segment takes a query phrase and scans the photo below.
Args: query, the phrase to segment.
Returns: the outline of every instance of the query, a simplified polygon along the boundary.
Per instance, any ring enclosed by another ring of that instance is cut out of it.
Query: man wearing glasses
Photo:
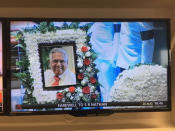
[[[76,84],[76,78],[75,74],[68,69],[68,56],[66,52],[63,48],[54,48],[50,51],[49,58],[50,59],[49,61],[51,69],[52,70],[49,70],[44,73],[45,79],[45,86],[48,87],[61,86],[68,85],[72,85]]]

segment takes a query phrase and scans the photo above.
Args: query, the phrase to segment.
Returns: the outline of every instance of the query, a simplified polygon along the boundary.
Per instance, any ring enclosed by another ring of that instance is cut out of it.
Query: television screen
[[[111,111],[162,111],[171,109],[170,96],[170,60],[169,56],[170,32],[169,19],[149,19],[139,20],[95,19],[55,19],[57,20],[47,19],[44,20],[40,19],[24,19],[24,21],[20,20],[10,20],[10,27],[10,96],[11,94],[10,109],[10,113],[41,112],[72,112]]]

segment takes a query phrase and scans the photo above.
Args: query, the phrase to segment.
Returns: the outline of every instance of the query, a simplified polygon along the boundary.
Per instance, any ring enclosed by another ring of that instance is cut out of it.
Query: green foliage
[[[56,27],[54,26],[53,22],[41,22],[40,25],[37,30],[41,33],[43,33],[43,34],[47,32],[55,32],[56,31]]]
[[[27,76],[27,74],[25,73],[14,73],[14,77],[15,76],[20,79],[23,80],[25,80]]]
[[[48,32],[56,32],[56,28],[53,23],[54,22],[49,22],[48,25]]]
[[[33,97],[30,93],[29,95],[27,91],[26,90],[25,95],[23,98],[23,104],[37,104],[36,99],[37,98]]]
[[[131,70],[129,69],[135,69],[133,68],[138,67],[142,65],[156,65],[153,63],[139,63],[132,66],[128,66],[130,67],[127,69]]]
[[[30,63],[29,62],[28,57],[26,53],[26,45],[25,45],[23,36],[22,32],[18,32],[17,37],[18,40],[19,38],[19,44],[14,47],[15,48],[19,48],[20,50],[20,61],[19,59],[16,63],[16,66],[20,68],[20,71],[16,73],[13,73],[13,75],[19,79],[19,81],[20,79],[23,85],[26,90],[23,100],[23,103],[26,104],[32,104],[36,103],[36,99],[33,97],[31,92],[33,92],[34,88],[32,85],[33,81],[33,80],[30,75],[29,69],[28,68]],[[28,93],[29,92],[31,93]]]
[[[26,28],[25,27],[24,32],[35,33],[37,33],[38,32],[43,34],[47,32],[56,32],[57,29],[56,28],[53,23],[54,22],[40,22],[40,25],[39,26],[35,26],[31,28]]]
[[[18,68],[23,67],[22,69],[25,70],[28,68],[29,62],[27,59],[24,59],[27,57],[23,56],[25,57],[21,58],[25,60],[21,60],[16,62],[16,66],[20,67]]]
[[[29,72],[27,71],[22,71],[24,72],[14,73],[12,74],[15,76],[20,80],[21,80],[23,85],[26,89],[26,90],[23,100],[24,100],[23,103],[33,104],[37,102],[36,101],[34,97],[33,98],[32,93],[34,89],[33,85],[32,87],[33,79],[31,77]]]
[[[86,102],[90,102],[87,100],[89,100],[85,94],[82,98],[83,101]]]
[[[71,29],[75,29],[75,30],[79,28],[79,26],[78,28],[79,22],[73,22],[69,25],[66,23],[64,23],[62,27],[58,27],[58,30],[62,30]]]
[[[84,31],[88,32],[89,29],[92,25],[92,23],[88,23],[90,24],[86,24],[85,26],[79,28],[82,29]],[[88,39],[87,38],[87,40],[88,40]]]
[[[69,27],[70,28],[75,29],[79,28],[79,23],[81,22],[72,22]]]
[[[26,47],[25,46],[21,44],[17,44],[15,47],[15,48],[18,47],[24,50],[26,50]]]
[[[17,33],[16,40],[20,40],[23,36],[23,33],[20,31]]]
[[[92,60],[95,60],[97,57],[97,55],[94,51],[91,56]]]
[[[47,27],[47,22],[44,22],[40,23],[39,29],[41,33],[46,33],[48,29],[49,28],[45,28]]]
[[[43,67],[44,71],[48,69],[49,69],[49,53],[51,49],[52,48],[41,48],[42,58]]]

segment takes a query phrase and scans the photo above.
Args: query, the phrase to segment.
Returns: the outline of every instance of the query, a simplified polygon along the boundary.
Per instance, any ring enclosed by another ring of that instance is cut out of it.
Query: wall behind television
[[[4,130],[9,131],[11,130],[16,131],[23,130],[27,131],[34,130],[50,131],[61,130],[59,131],[66,130],[73,130],[71,131],[78,130],[105,130],[103,131],[120,130],[143,130],[147,129],[150,130],[155,130],[155,128],[159,128],[160,130],[164,130],[163,128],[172,126],[175,121],[175,108],[174,110],[175,102],[175,90],[173,89],[175,85],[175,81],[173,81],[175,77],[175,68],[172,67],[172,110],[171,112],[161,112],[127,113],[116,113],[109,116],[100,116],[80,117],[76,117],[68,115],[45,115],[37,116],[39,115],[29,116],[0,116],[0,130]],[[171,18],[172,22],[171,31],[171,37],[172,35],[171,46],[172,52],[175,53],[174,47],[175,41],[175,13],[173,14],[175,11],[169,8],[128,8],[108,9],[104,8],[99,9],[91,8],[92,9],[75,8],[59,9],[53,8],[0,8],[0,17],[54,17],[58,18],[62,17],[71,18],[104,18]],[[172,65],[175,66],[175,56],[172,54]]]

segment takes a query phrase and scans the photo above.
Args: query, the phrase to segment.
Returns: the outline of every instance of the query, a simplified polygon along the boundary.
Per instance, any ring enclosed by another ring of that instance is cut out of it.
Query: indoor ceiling
[[[175,7],[175,0],[0,0],[0,7],[10,8],[14,8],[18,7],[23,8],[171,8]]]

